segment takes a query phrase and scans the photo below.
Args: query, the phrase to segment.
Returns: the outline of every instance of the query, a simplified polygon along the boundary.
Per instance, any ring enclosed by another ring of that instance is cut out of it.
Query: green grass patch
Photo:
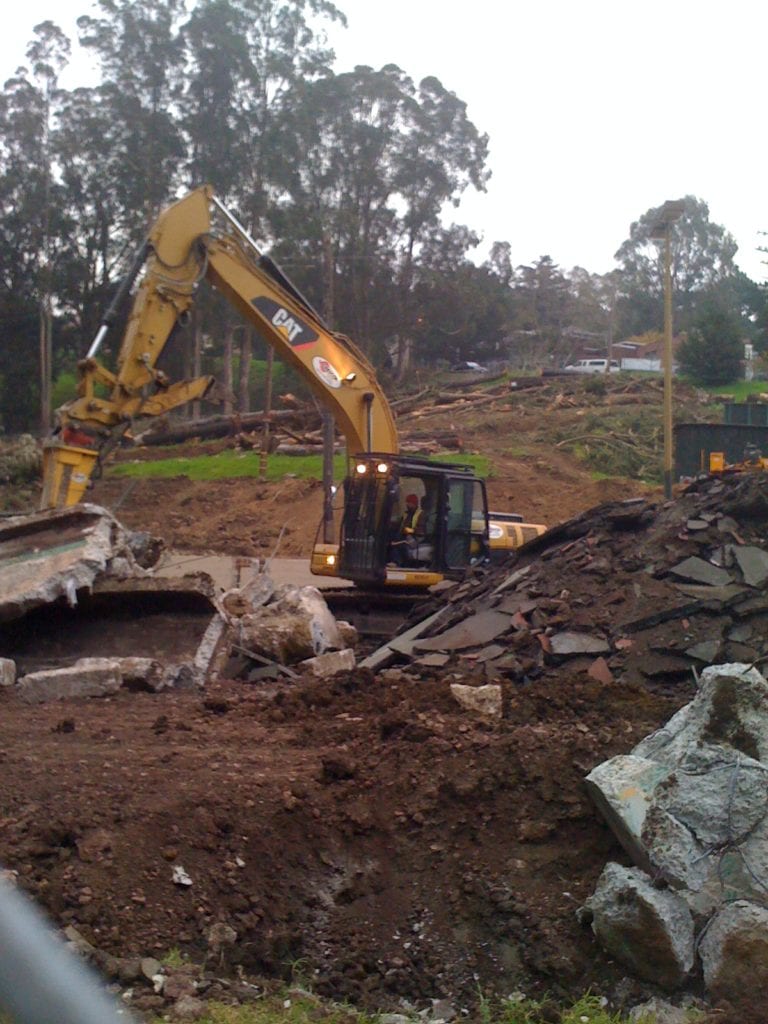
[[[732,400],[737,402],[746,401],[750,395],[768,393],[768,381],[754,381],[737,381],[727,385],[710,386],[696,385],[700,390],[705,391],[712,395],[714,400],[722,399],[727,396],[728,400]]]
[[[208,481],[239,478],[259,478],[259,452],[241,452],[232,450],[208,455],[123,463],[110,467],[110,475],[142,478],[165,478],[184,477],[194,481]],[[293,456],[279,454],[269,455],[266,476],[268,480],[280,480],[289,474],[303,479],[322,478],[322,459],[320,455]],[[339,478],[344,476],[346,468],[346,458],[340,455],[334,457],[334,477]]]
[[[199,1024],[329,1024],[376,1024],[377,1017],[360,1013],[347,1006],[327,1002],[316,998],[307,992],[299,993],[294,989],[281,994],[266,995],[263,999],[248,1005],[232,1006],[212,1002],[207,1005],[207,1012]],[[463,1018],[469,1024],[580,1024],[626,1024],[627,1018],[603,1008],[599,997],[586,995],[569,1007],[556,1007],[551,1000],[537,1001],[525,999],[482,1000],[474,1012]],[[641,1024],[655,1024],[653,1018],[641,1019]],[[161,1024],[164,1018],[156,1018],[153,1024]],[[413,1014],[414,1024],[418,1024],[419,1016]]]
[[[147,461],[124,462],[110,467],[108,475],[135,478],[166,478],[183,477],[195,481],[208,481],[239,478],[259,478],[259,452],[241,452],[232,450],[213,454],[203,454],[191,457],[162,459]],[[318,455],[295,456],[282,454],[269,455],[266,476],[268,480],[279,480],[289,475],[304,479],[322,479],[322,457]],[[478,476],[486,477],[491,475],[492,471],[489,459],[483,456],[446,453],[435,456],[435,460],[452,464],[470,465]],[[342,479],[346,472],[346,457],[337,454],[334,458],[334,479]]]

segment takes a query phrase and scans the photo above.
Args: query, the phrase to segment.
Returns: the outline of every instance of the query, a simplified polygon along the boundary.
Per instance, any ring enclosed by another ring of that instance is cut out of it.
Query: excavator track
[[[322,593],[331,611],[337,619],[349,621],[362,636],[390,638],[396,634],[402,625],[419,604],[425,604],[432,597],[429,593],[421,591],[402,592],[382,589],[365,589],[357,587],[340,587],[338,588],[324,588]]]

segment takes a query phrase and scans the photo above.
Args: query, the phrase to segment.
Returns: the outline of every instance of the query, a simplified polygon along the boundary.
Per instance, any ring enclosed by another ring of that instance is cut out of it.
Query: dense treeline
[[[78,19],[79,43],[96,59],[100,84],[66,90],[59,83],[72,43],[51,21],[37,26],[22,64],[0,93],[0,426],[10,432],[37,428],[72,384],[76,359],[86,351],[101,315],[153,218],[171,198],[206,181],[284,266],[336,328],[348,332],[386,373],[404,375],[413,361],[424,366],[460,359],[502,359],[517,367],[556,365],[585,340],[605,341],[661,327],[659,253],[648,237],[653,211],[640,218],[617,254],[619,269],[602,277],[578,268],[565,272],[544,255],[532,266],[512,267],[508,242],[495,242],[484,265],[471,261],[478,239],[469,227],[450,223],[445,215],[467,188],[485,189],[489,141],[469,119],[464,102],[432,76],[416,84],[396,65],[334,73],[325,30],[345,15],[328,0],[123,0],[97,0],[97,15]],[[676,318],[682,329],[702,315],[703,302],[736,318],[740,332],[761,344],[765,323],[765,296],[734,264],[736,246],[727,231],[709,221],[707,204],[690,196],[675,239]],[[249,402],[249,365],[260,347],[218,295],[203,295],[191,326],[167,354],[170,373],[219,372],[238,389],[241,408]]]

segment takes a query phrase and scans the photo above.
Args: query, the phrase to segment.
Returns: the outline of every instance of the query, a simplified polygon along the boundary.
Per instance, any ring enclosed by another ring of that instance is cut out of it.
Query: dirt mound
[[[132,695],[105,700],[30,709],[5,704],[0,725],[2,755],[0,845],[2,860],[62,924],[74,924],[93,944],[119,955],[159,953],[176,946],[203,957],[209,924],[223,920],[239,933],[237,959],[250,971],[289,976],[299,963],[319,992],[375,1006],[442,995],[471,1001],[479,986],[573,992],[617,977],[573,916],[614,846],[584,794],[580,778],[604,757],[624,750],[667,717],[677,704],[632,687],[620,691],[583,678],[562,677],[559,685],[505,686],[505,718],[496,728],[473,721],[451,698],[444,679],[354,674],[329,682],[308,682],[270,693],[228,682],[201,697]],[[181,864],[193,881],[189,888],[173,884],[175,866]]]

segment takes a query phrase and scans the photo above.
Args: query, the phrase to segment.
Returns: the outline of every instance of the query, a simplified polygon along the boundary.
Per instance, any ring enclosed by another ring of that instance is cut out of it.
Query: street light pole
[[[685,205],[683,200],[665,202],[659,212],[658,218],[651,228],[650,235],[652,239],[664,242],[664,374],[663,421],[664,456],[663,464],[664,494],[668,500],[672,495],[673,459],[672,344],[673,334],[672,311],[671,235],[671,226],[684,213]]]

